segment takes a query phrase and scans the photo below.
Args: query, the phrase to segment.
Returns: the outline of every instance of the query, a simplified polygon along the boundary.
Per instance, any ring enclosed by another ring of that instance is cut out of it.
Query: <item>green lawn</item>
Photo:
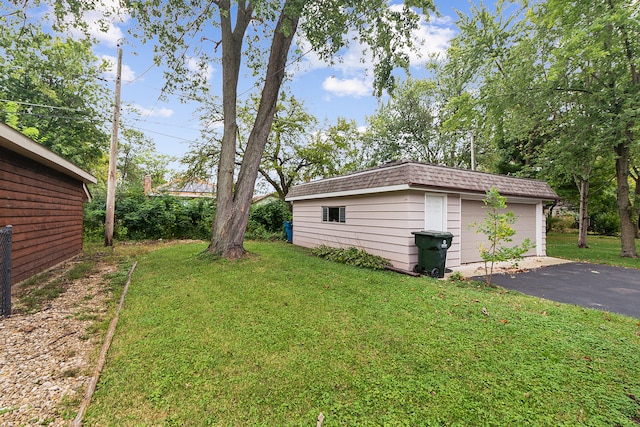
[[[305,250],[281,243],[247,243],[252,256],[239,262],[209,261],[196,256],[206,244],[176,245],[140,257],[107,363],[85,420],[85,425],[116,426],[186,425],[193,426],[314,426],[320,411],[326,416],[323,426],[635,426],[640,418],[640,321],[631,318],[542,300],[468,282],[447,282],[339,265],[309,255]]]
[[[587,241],[589,248],[581,249],[577,247],[577,234],[573,233],[547,233],[547,255],[549,256],[581,261],[627,267],[640,269],[640,259],[624,258],[620,258],[621,246],[620,239],[617,237],[589,235]],[[640,254],[640,240],[636,240],[636,246],[638,254]]]

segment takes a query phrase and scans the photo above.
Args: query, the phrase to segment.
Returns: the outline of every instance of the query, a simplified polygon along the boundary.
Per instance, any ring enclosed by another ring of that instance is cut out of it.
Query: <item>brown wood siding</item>
[[[12,283],[16,283],[74,256],[82,251],[82,204],[85,197],[82,182],[0,147],[0,226],[13,225]]]
[[[486,210],[482,201],[470,200],[462,200],[461,255],[461,263],[469,263],[482,261],[479,252],[479,245],[483,242],[486,246],[488,242],[484,235],[476,233],[473,223],[480,223],[484,220]],[[507,246],[514,246],[522,243],[525,238],[529,238],[533,244],[536,244],[536,211],[537,205],[531,204],[512,203],[508,205],[508,210],[512,210],[518,219],[513,227],[516,231],[513,241],[507,244]],[[528,251],[524,256],[536,256],[536,250],[535,248]]]

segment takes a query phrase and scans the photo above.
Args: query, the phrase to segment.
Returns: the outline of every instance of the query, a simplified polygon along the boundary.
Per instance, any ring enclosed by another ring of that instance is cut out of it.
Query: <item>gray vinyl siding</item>
[[[411,232],[424,229],[425,225],[425,191],[409,190],[353,196],[333,197],[305,200],[296,200],[293,204],[293,244],[310,248],[322,245],[337,247],[357,247],[388,259],[397,268],[412,271],[418,262],[418,250]],[[485,210],[482,200],[466,200],[460,194],[446,193],[446,200],[446,231],[453,233],[452,245],[447,252],[446,267],[456,267],[462,264],[481,261],[478,248],[479,243],[487,239],[469,225],[484,220]],[[519,217],[514,227],[517,233],[512,244],[519,244],[527,237],[538,246],[527,252],[526,256],[545,255],[544,217],[538,211],[542,207],[533,199],[531,203],[510,203],[509,208]],[[328,206],[345,206],[346,223],[322,221],[322,208]],[[445,195],[441,193],[426,193],[434,195]],[[536,226],[538,220],[542,224]]]
[[[460,254],[461,248],[461,235],[460,231],[461,227],[461,200],[459,194],[447,194],[447,231],[453,234],[453,236],[451,247],[448,249],[447,254],[446,267],[455,267],[461,264]]]
[[[296,201],[293,210],[293,244],[305,247],[315,247],[321,245],[336,247],[349,247],[354,246],[388,259],[395,267],[408,270],[413,268],[410,261],[415,247],[411,231],[421,230],[423,222],[423,211],[422,200],[405,192],[395,192],[361,196],[330,198]],[[322,206],[345,206],[346,223],[322,222]]]

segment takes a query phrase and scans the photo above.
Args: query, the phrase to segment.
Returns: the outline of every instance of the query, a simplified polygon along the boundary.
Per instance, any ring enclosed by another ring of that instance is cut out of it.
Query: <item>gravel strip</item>
[[[93,273],[68,285],[65,293],[48,303],[42,311],[31,314],[18,314],[5,318],[0,318],[0,426],[30,426],[35,425],[66,426],[71,425],[90,378],[103,335],[90,332],[89,328],[107,314],[107,301],[113,299],[106,287],[104,276],[118,270],[115,265],[99,264]],[[57,268],[56,271],[65,271],[71,266],[71,261]],[[12,297],[15,307],[19,307],[19,301]]]

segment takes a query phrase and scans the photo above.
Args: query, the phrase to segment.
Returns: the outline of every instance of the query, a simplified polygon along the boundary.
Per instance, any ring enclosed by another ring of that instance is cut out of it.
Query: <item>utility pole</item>
[[[114,111],[112,127],[112,132],[110,148],[109,165],[108,182],[106,206],[105,229],[105,246],[113,246],[114,222],[115,200],[117,169],[118,145],[118,133],[120,113],[121,72],[122,64],[122,50],[118,44],[118,54]]]
[[[475,137],[473,133],[471,135],[470,145],[471,155],[471,170],[474,171],[476,170],[475,149]]]

